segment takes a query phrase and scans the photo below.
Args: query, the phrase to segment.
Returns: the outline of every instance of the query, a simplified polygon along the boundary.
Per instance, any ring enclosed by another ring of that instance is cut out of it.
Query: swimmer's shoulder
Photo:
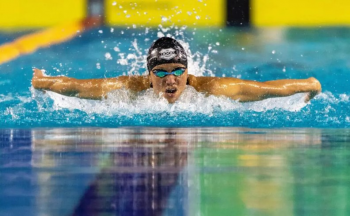
[[[107,92],[108,91],[123,88],[138,92],[141,91],[148,89],[150,86],[149,80],[148,76],[134,75],[131,75],[127,76],[122,76],[111,78],[105,78],[100,80],[103,82],[103,86]]]
[[[126,88],[131,90],[134,91],[142,91],[147,89],[150,88],[150,84],[149,77],[145,75],[130,75],[132,76],[127,76],[125,86]]]
[[[198,91],[207,91],[212,87],[213,83],[216,79],[216,77],[212,77],[200,76],[189,75],[188,78],[188,83]]]

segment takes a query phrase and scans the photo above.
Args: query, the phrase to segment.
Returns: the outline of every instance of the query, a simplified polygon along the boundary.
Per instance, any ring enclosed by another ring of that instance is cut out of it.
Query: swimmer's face
[[[152,83],[154,91],[157,95],[161,95],[166,99],[167,99],[169,103],[174,103],[180,96],[186,87],[186,84],[188,76],[188,72],[187,68],[183,65],[178,63],[166,63],[168,64],[163,64],[155,66],[151,71],[150,74],[149,78],[151,83]],[[182,75],[178,76],[172,75],[174,74],[163,76],[165,77],[159,77],[153,72],[160,71],[172,72],[177,69],[185,69],[184,73]]]

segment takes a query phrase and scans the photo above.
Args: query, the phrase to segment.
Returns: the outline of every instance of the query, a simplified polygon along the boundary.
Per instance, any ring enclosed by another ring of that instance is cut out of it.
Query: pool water
[[[4,129],[0,130],[0,215],[94,215],[311,215],[347,215],[350,211],[348,201],[350,197],[350,174],[349,170],[350,158],[350,131],[346,129],[283,129],[211,128],[149,128],[96,128]]]
[[[350,139],[350,105],[349,72],[350,28],[258,29],[222,29],[158,28],[152,29],[139,27],[119,28],[100,27],[83,33],[71,41],[49,47],[0,65],[0,215],[225,215],[348,215],[350,211],[348,201],[350,197],[349,147]],[[101,101],[87,100],[64,96],[54,93],[34,90],[31,86],[32,68],[45,69],[47,75],[55,76],[62,75],[80,78],[99,78],[123,75],[147,74],[145,56],[148,48],[153,40],[162,35],[174,36],[180,39],[190,54],[189,72],[195,75],[235,77],[261,81],[280,79],[302,79],[315,76],[321,82],[323,91],[309,103],[304,103],[305,94],[297,94],[289,97],[269,99],[257,102],[241,103],[223,97],[205,96],[188,87],[177,103],[170,104],[154,95],[151,89],[131,98],[129,92],[123,89],[109,93],[108,98]],[[10,41],[27,32],[9,33],[2,32],[0,36],[0,44]]]
[[[43,127],[62,127],[91,126],[108,127],[141,126],[191,127],[210,126],[269,128],[290,127],[346,128],[350,126],[349,104],[349,71],[350,65],[348,52],[350,48],[349,38],[350,32],[349,28],[281,29],[190,29],[176,27],[151,29],[141,27],[124,29],[101,27],[84,33],[70,41],[39,50],[33,54],[21,57],[11,62],[0,65],[0,128]],[[176,104],[170,105],[164,100],[154,97],[152,91],[140,93],[135,100],[131,100],[125,90],[113,91],[108,99],[103,101],[82,100],[51,93],[44,94],[31,88],[32,67],[45,69],[47,74],[52,76],[63,75],[79,78],[94,78],[113,77],[125,74],[148,74],[145,70],[145,56],[148,48],[153,40],[162,35],[174,36],[181,40],[191,54],[189,66],[189,73],[197,75],[234,77],[262,81],[290,78],[294,79],[314,77],[320,80],[324,91],[308,104],[304,103],[305,94],[298,94],[290,97],[270,99],[258,102],[242,103],[223,97],[206,97],[190,88]],[[0,37],[0,43],[8,41],[18,35],[2,33]]]

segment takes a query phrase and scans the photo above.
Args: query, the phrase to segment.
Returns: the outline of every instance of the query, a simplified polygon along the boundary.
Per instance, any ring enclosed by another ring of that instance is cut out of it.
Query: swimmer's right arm
[[[147,89],[149,86],[149,82],[148,78],[141,76],[122,76],[115,78],[91,79],[78,79],[67,77],[62,76],[58,77],[54,77],[44,76],[43,72],[38,69],[34,69],[34,74],[32,80],[32,84],[35,89],[52,91],[64,95],[69,96],[73,96],[86,99],[100,99],[105,98],[110,91],[119,89],[124,88],[134,91],[141,91]]]

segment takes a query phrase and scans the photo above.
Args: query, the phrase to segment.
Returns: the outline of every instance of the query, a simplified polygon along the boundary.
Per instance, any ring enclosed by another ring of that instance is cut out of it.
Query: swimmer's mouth
[[[174,94],[177,90],[178,89],[166,89],[165,92],[166,93]]]

